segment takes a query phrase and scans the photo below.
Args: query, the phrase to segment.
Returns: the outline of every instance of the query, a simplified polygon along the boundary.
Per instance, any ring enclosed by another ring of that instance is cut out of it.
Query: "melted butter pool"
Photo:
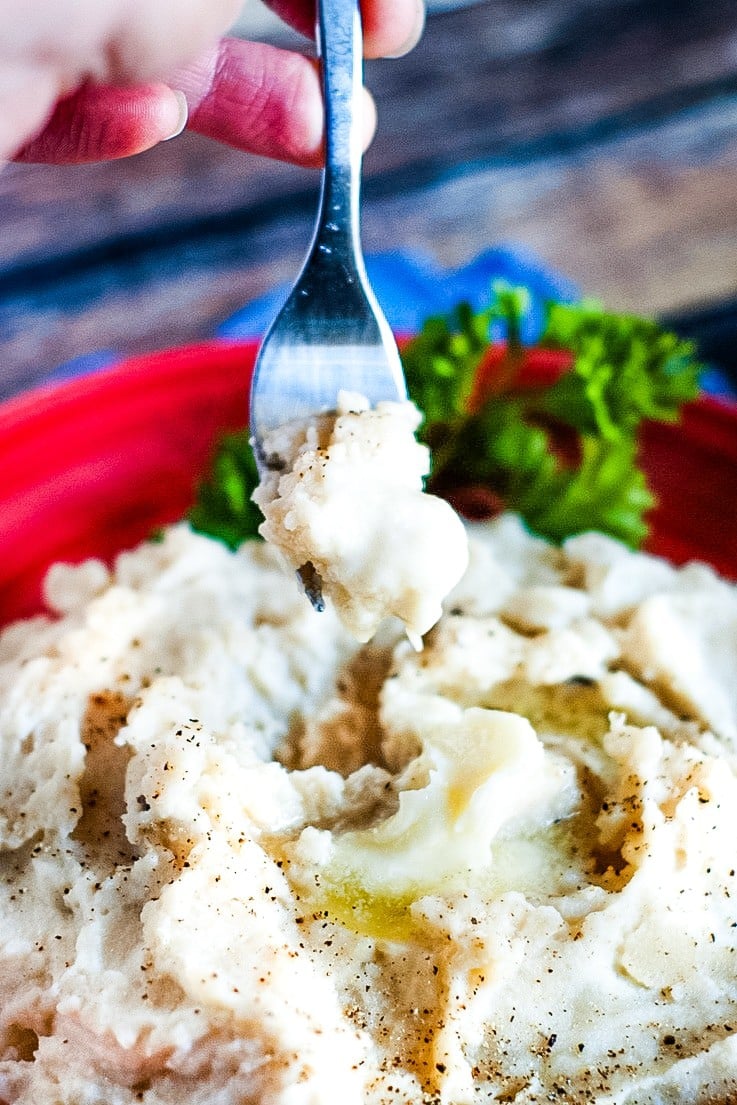
[[[571,815],[534,826],[507,824],[488,846],[488,858],[449,873],[433,861],[433,848],[416,858],[416,875],[392,892],[392,849],[388,844],[385,881],[363,878],[360,868],[339,862],[322,871],[319,885],[308,892],[312,908],[326,912],[350,931],[376,939],[427,945],[433,941],[432,929],[413,904],[426,896],[452,899],[471,891],[490,903],[513,891],[521,894],[533,904],[551,904],[590,885],[604,886],[606,872],[618,857],[600,855],[596,821],[604,790],[601,777],[609,765],[601,741],[608,728],[609,707],[595,684],[578,682],[537,688],[514,681],[496,686],[482,704],[485,709],[511,711],[529,720],[545,746],[565,755],[576,765],[581,798]],[[452,821],[468,800],[468,791],[449,787],[445,795]]]
[[[570,818],[543,828],[538,832],[497,841],[492,848],[489,863],[473,872],[460,872],[433,885],[431,879],[422,879],[410,890],[398,895],[388,891],[370,892],[354,873],[348,873],[339,881],[326,880],[315,893],[311,903],[315,910],[324,910],[350,931],[375,939],[410,943],[431,944],[433,937],[427,922],[412,910],[413,904],[426,896],[453,899],[471,890],[491,902],[510,892],[519,892],[531,903],[542,904],[575,892],[588,884],[599,884],[594,845],[596,833],[592,815],[587,808]]]

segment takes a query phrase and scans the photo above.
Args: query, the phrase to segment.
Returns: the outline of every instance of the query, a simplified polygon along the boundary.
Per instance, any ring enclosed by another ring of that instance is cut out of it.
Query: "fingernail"
[[[424,0],[416,0],[416,14],[415,23],[412,31],[407,40],[400,50],[386,56],[389,58],[401,58],[411,51],[418,43],[423,35],[425,23],[425,5]]]
[[[171,91],[178,104],[179,112],[176,125],[172,132],[168,135],[164,141],[170,140],[181,134],[185,128],[188,120],[188,103],[185,95],[181,90],[172,89]]]
[[[363,145],[364,151],[369,146],[374,137],[377,126],[377,111],[375,101],[369,92],[364,88],[361,103],[361,120],[363,128]]]

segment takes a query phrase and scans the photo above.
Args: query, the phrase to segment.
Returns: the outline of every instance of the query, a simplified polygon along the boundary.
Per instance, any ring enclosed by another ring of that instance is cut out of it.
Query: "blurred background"
[[[657,315],[700,341],[704,354],[732,374],[737,370],[737,5],[734,0],[483,0],[475,2],[432,2],[422,43],[407,58],[366,63],[366,79],[379,109],[379,133],[365,160],[363,231],[367,255],[401,253],[444,268],[462,267],[488,248],[503,245],[532,266],[561,275],[609,307]],[[0,399],[49,378],[60,368],[92,367],[113,357],[211,337],[235,311],[295,276],[309,240],[320,175],[247,155],[187,133],[126,162],[72,167],[8,166],[0,175]],[[255,0],[247,0],[237,33],[306,48]]]

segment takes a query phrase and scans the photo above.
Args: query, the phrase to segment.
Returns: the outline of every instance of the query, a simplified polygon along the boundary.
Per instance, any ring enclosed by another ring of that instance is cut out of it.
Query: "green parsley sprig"
[[[568,351],[572,366],[547,387],[520,388],[519,373],[525,354],[519,334],[527,300],[525,290],[496,284],[489,306],[476,313],[463,304],[447,318],[431,318],[402,354],[410,393],[419,408],[431,410],[420,433],[433,452],[433,468],[427,489],[443,494],[472,486],[485,488],[506,508],[520,513],[532,531],[556,541],[589,529],[603,531],[637,548],[647,534],[646,514],[655,502],[638,461],[638,436],[643,420],[676,421],[683,404],[698,394],[701,369],[693,345],[664,330],[655,321],[631,315],[606,313],[597,303],[549,304],[539,346]],[[489,326],[499,318],[507,324],[505,353],[494,366],[495,388],[477,408],[470,407],[479,371],[489,348]]]
[[[258,536],[258,528],[264,516],[250,498],[258,483],[258,473],[248,430],[226,433],[220,438],[212,460],[209,473],[199,485],[195,502],[187,517],[193,529],[218,539],[232,549],[236,549],[246,540]]]
[[[499,283],[493,287],[489,303],[478,311],[463,302],[447,317],[431,317],[401,353],[410,396],[425,416],[420,435],[432,451],[432,470],[427,489],[445,495],[469,487],[486,489],[497,503],[520,514],[531,530],[556,542],[585,530],[600,530],[637,548],[648,533],[646,517],[655,500],[638,460],[638,436],[644,419],[675,422],[684,403],[697,396],[701,369],[692,344],[663,329],[655,321],[633,315],[608,313],[594,302],[549,304],[539,346],[568,351],[572,366],[548,386],[521,387],[519,377],[526,353],[521,338],[521,324],[530,304],[529,290]],[[250,497],[258,478],[246,431],[224,435],[189,518],[194,528],[219,538],[232,548],[256,534],[261,516]],[[492,326],[501,322],[507,332],[503,355],[494,365],[494,387],[479,401],[477,390],[480,369],[489,353]]]

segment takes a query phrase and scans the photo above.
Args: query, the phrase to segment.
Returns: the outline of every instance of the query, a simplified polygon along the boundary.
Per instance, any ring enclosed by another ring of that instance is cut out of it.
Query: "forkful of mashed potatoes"
[[[423,491],[430,464],[429,450],[414,438],[422,416],[408,399],[397,345],[370,286],[361,252],[359,208],[362,133],[356,111],[362,84],[361,24],[357,0],[318,0],[318,38],[322,66],[326,144],[321,196],[313,241],[299,277],[263,341],[254,370],[250,404],[250,428],[261,481],[253,497],[266,518],[259,530],[294,568],[313,606],[320,611],[329,599],[343,622],[360,641],[370,640],[386,616],[400,617],[415,648],[441,615],[442,601],[464,573],[468,556],[465,528],[447,503]]]
[[[468,557],[466,531],[448,503],[423,491],[423,480],[429,469],[429,451],[413,437],[421,416],[411,402],[380,401],[372,408],[364,395],[340,391],[335,412],[299,423],[289,423],[264,438],[274,455],[289,459],[284,471],[265,469],[254,497],[266,518],[259,530],[297,570],[315,606],[322,604],[324,595],[330,598],[342,621],[359,641],[369,641],[386,615],[400,617],[415,648],[421,648],[421,638],[441,617],[442,601],[464,573]]]

